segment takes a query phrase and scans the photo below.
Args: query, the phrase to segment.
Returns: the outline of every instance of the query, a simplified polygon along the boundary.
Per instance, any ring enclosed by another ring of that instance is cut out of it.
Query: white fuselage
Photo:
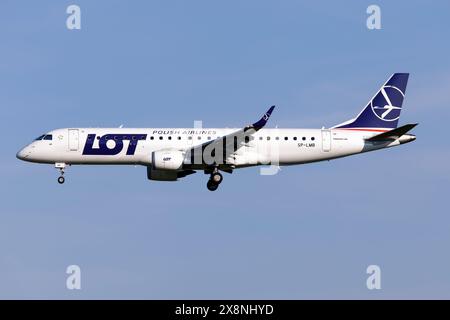
[[[178,128],[79,128],[69,129],[56,129],[47,134],[52,136],[51,140],[36,140],[21,150],[17,156],[22,160],[41,163],[88,164],[138,164],[148,166],[152,165],[152,153],[161,150],[173,150],[184,151],[234,132],[239,129],[207,128],[194,129]],[[395,141],[375,142],[368,142],[364,140],[379,133],[383,130],[315,129],[274,129],[262,129],[253,134],[251,140],[247,142],[245,146],[226,156],[226,164],[236,168],[265,164],[288,165],[300,164],[337,158],[398,145],[415,139],[414,135],[404,135]],[[191,163],[189,166],[194,169],[200,169],[204,167],[201,163],[196,165]],[[108,135],[102,147],[100,138]]]
[[[222,182],[223,177],[220,171],[230,173],[239,168],[261,165],[285,166],[333,159],[399,145],[415,140],[415,136],[407,133],[418,124],[408,124],[397,127],[409,73],[395,73],[390,77],[376,94],[356,117],[328,129],[267,129],[266,125],[275,107],[271,106],[258,121],[241,128],[70,128],[54,130],[41,136],[17,153],[18,158],[25,161],[54,164],[61,174],[57,181],[61,184],[65,182],[64,171],[67,165],[86,164],[108,164],[141,165],[146,166],[148,180],[174,181],[201,170],[210,175],[207,185],[208,190],[215,191]]]

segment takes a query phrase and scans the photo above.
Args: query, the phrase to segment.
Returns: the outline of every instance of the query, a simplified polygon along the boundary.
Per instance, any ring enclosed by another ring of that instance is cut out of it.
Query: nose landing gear
[[[219,185],[223,180],[223,176],[222,175],[218,170],[217,167],[211,174],[209,179],[207,183],[207,186],[208,190],[213,191],[217,190],[217,189]]]
[[[64,172],[66,165],[65,163],[55,163],[55,168],[59,170],[60,171],[60,175],[57,180],[59,184],[63,184],[65,182],[64,173]]]

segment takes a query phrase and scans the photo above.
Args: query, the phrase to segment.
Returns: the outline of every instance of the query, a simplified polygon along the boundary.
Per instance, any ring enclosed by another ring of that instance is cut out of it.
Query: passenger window
[[[306,139],[306,137],[302,137],[302,140],[305,141]]]
[[[297,139],[297,137],[292,137],[294,138],[292,139],[296,141]]]
[[[159,140],[163,140],[163,136],[161,136],[160,135]]]
[[[250,137],[249,136],[245,136],[245,143],[249,143],[250,139]]]
[[[314,141],[315,139],[315,137],[311,137],[311,140]]]
[[[181,138],[182,137],[178,136],[178,140],[181,140]]]
[[[201,136],[198,136],[198,140],[202,139],[201,138]]]
[[[171,140],[172,139],[170,135],[168,138],[168,140]]]
[[[154,137],[152,136],[151,135],[150,140],[154,140]]]
[[[188,140],[192,140],[192,136],[190,136],[189,135]]]
[[[288,137],[283,137],[285,138],[283,139],[287,141],[288,139]]]
[[[259,140],[263,140],[263,137],[261,136],[260,135]]]
[[[267,140],[270,140],[270,136],[267,136]]]

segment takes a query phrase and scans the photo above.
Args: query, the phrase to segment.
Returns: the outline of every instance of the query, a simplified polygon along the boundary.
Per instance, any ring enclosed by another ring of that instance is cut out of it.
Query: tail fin
[[[350,120],[335,126],[332,128],[359,129],[392,129],[397,128],[398,121],[400,114],[407,84],[409,75],[408,73],[394,73],[388,80],[368,103],[366,107],[362,110],[356,118]]]

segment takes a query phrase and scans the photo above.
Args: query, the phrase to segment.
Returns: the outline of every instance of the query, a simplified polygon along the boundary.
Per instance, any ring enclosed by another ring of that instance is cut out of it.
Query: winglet
[[[269,119],[273,110],[274,110],[275,106],[271,106],[269,109],[263,116],[260,120],[254,123],[251,127],[255,129],[256,131],[264,127]]]

